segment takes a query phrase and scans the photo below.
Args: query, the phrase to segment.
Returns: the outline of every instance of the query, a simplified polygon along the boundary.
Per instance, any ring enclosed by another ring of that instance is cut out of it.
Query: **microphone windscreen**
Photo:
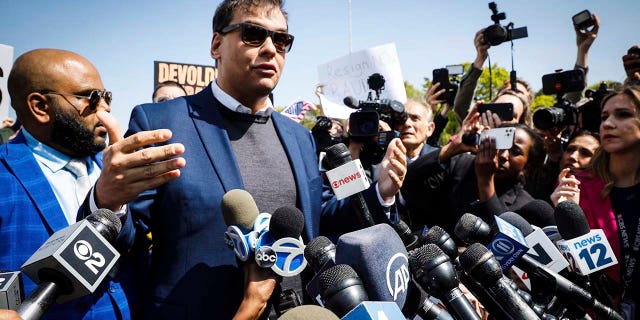
[[[481,242],[485,238],[491,237],[491,227],[484,221],[480,218],[470,213],[465,213],[459,220],[456,224],[454,231],[455,235],[463,241],[467,243]]]
[[[468,247],[459,257],[460,264],[461,264],[467,273],[475,275],[482,275],[480,276],[475,276],[474,279],[475,280],[486,286],[493,284],[503,277],[502,269],[498,263],[484,263],[493,257],[493,255],[489,249],[480,243],[474,243]],[[475,268],[480,267],[480,270]]]
[[[316,305],[301,305],[290,310],[283,314],[278,320],[311,320],[309,319],[318,320],[340,320],[334,313],[327,309]]]
[[[335,245],[326,237],[322,236],[319,236],[309,241],[304,250],[304,254],[305,258],[312,266],[317,265],[322,256],[323,256],[330,251],[335,251],[336,249]]]
[[[554,208],[550,204],[543,200],[535,199],[529,202],[519,209],[514,211],[525,219],[531,224],[541,227],[555,225]]]
[[[534,230],[530,223],[521,216],[514,212],[508,212],[502,213],[499,217],[504,220],[508,222],[517,228],[522,232],[524,236],[528,236],[530,234],[534,232]]]
[[[435,243],[439,240],[446,234],[445,230],[438,226],[432,226],[427,232],[427,233],[422,236],[420,242],[423,244]]]
[[[338,143],[331,146],[326,149],[326,159],[329,165],[330,170],[331,169],[335,168],[352,160],[350,151],[346,145],[342,143]]]
[[[582,236],[590,232],[590,227],[582,209],[574,201],[563,201],[556,206],[555,215],[558,231],[565,240],[567,240]]]
[[[336,286],[341,284],[344,280],[351,279],[359,279],[358,275],[354,269],[350,266],[345,264],[338,264],[334,266],[327,269],[320,274],[319,282],[320,290],[321,295],[325,298],[328,291]]]
[[[409,258],[410,268],[413,274],[417,274],[418,270],[422,269],[423,265],[427,262],[436,259],[445,254],[437,245],[433,244],[426,244],[416,249],[411,251]]]
[[[233,189],[224,194],[221,203],[221,209],[224,220],[227,226],[235,225],[240,228],[245,232],[253,229],[254,222],[259,213],[257,206],[252,196],[247,191],[239,189]]]
[[[344,234],[339,237],[336,247],[336,264],[349,264],[361,278],[368,295],[372,301],[394,301],[401,310],[406,300],[410,278],[408,266],[408,254],[402,240],[389,224],[379,224],[367,228]]]
[[[343,103],[347,106],[351,108],[357,109],[359,104],[358,100],[355,98],[351,96],[348,96],[343,99]]]
[[[113,211],[108,209],[102,208],[93,212],[93,213],[86,217],[87,220],[92,221],[99,222],[107,227],[112,234],[118,235],[122,227],[122,224],[119,218],[115,215]]]
[[[302,212],[294,206],[285,206],[277,209],[272,214],[269,224],[269,233],[275,240],[287,237],[297,239],[302,233],[304,226],[304,218]]]

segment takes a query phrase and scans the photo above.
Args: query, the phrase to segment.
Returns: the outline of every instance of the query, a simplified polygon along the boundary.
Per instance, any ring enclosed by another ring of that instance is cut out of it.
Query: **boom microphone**
[[[114,267],[121,254],[109,243],[115,240],[122,226],[120,221],[113,212],[107,209],[99,209],[81,221],[54,233],[21,267],[21,271],[39,285],[22,304],[18,307],[17,311],[23,319],[39,319],[54,302],[63,303],[93,293]]]
[[[412,273],[415,277],[416,282],[422,286],[425,290],[433,295],[444,303],[449,311],[453,313],[454,317],[458,319],[464,319],[479,320],[480,318],[471,304],[458,287],[458,276],[448,256],[443,253],[435,244],[427,244],[410,252],[409,261]]]
[[[327,148],[326,153],[326,158],[331,169],[325,173],[338,200],[349,196],[354,210],[356,211],[359,222],[361,226],[366,228],[375,224],[367,206],[365,199],[361,192],[369,187],[369,183],[359,159],[352,160],[351,154],[348,148],[342,143],[338,143]]]
[[[503,308],[508,314],[508,319],[539,319],[538,315],[529,306],[511,286],[508,279],[503,274],[500,265],[491,252],[484,246],[478,243],[474,243],[465,250],[460,256],[460,262],[469,276],[487,289],[486,291],[493,296],[494,299],[498,304],[509,307]]]

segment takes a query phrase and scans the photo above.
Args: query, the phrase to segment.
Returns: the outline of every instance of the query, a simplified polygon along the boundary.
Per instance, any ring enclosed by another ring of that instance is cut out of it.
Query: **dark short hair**
[[[283,10],[284,0],[224,0],[217,8],[212,21],[212,29],[214,33],[219,31],[228,26],[233,18],[233,14],[238,10],[244,11],[248,11],[252,8],[257,7],[263,7],[266,9],[279,8],[286,20],[288,14]]]
[[[505,123],[499,127],[513,127],[517,129],[521,129],[527,133],[532,140],[532,144],[528,153],[528,158],[524,169],[525,169],[524,175],[525,181],[534,181],[543,175],[544,163],[546,157],[546,153],[544,145],[544,139],[540,135],[527,125],[518,123],[515,124],[511,123]]]
[[[167,80],[156,85],[153,92],[152,97],[152,102],[156,97],[157,93],[160,88],[167,87],[176,87],[182,90],[185,94],[186,95],[188,94],[183,86],[179,83],[175,81],[169,80]]]

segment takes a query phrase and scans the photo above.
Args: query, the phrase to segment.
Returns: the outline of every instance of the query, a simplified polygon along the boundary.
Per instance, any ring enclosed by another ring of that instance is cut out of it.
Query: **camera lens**
[[[552,107],[537,110],[533,116],[533,122],[536,128],[540,129],[545,130],[562,125],[565,121],[566,113],[562,108]]]
[[[484,32],[484,39],[485,43],[488,43],[493,46],[497,46],[506,40],[507,36],[507,30],[503,27],[497,24],[495,24],[486,28]]]

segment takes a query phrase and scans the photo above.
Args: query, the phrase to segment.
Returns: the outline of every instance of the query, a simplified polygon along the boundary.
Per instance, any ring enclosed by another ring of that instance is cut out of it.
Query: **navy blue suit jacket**
[[[167,143],[182,143],[185,147],[186,167],[182,169],[180,177],[156,189],[143,193],[130,206],[137,225],[144,232],[153,231],[153,245],[148,296],[150,300],[145,303],[145,317],[152,319],[231,319],[242,299],[243,285],[242,270],[238,268],[234,254],[225,244],[224,237],[226,226],[221,213],[220,204],[223,195],[231,189],[243,189],[243,183],[234,153],[218,108],[224,108],[213,96],[211,87],[207,86],[199,94],[179,98],[158,104],[148,104],[137,106],[133,109],[127,135],[142,131],[164,128],[172,130],[173,136]],[[305,223],[303,237],[307,241],[317,236],[321,228],[321,214],[323,228],[333,233],[351,231],[356,222],[352,214],[348,215],[347,201],[336,201],[323,186],[317,166],[317,159],[312,136],[306,128],[273,111],[271,116],[278,136],[287,154],[297,188],[297,207],[304,213]],[[372,206],[380,207],[374,192],[369,189],[366,195]]]
[[[18,134],[16,138],[0,147],[0,270],[17,271],[28,258],[55,232],[68,226],[66,218],[48,181],[37,163],[22,134]],[[104,282],[93,295],[82,298],[60,305],[53,305],[45,314],[45,318],[56,319],[127,319],[131,318],[128,302],[119,279]],[[133,231],[132,219],[126,219],[121,235],[130,235]],[[23,277],[25,291],[27,295],[35,288],[35,284],[27,277]],[[95,156],[96,161],[101,167],[101,153]]]

